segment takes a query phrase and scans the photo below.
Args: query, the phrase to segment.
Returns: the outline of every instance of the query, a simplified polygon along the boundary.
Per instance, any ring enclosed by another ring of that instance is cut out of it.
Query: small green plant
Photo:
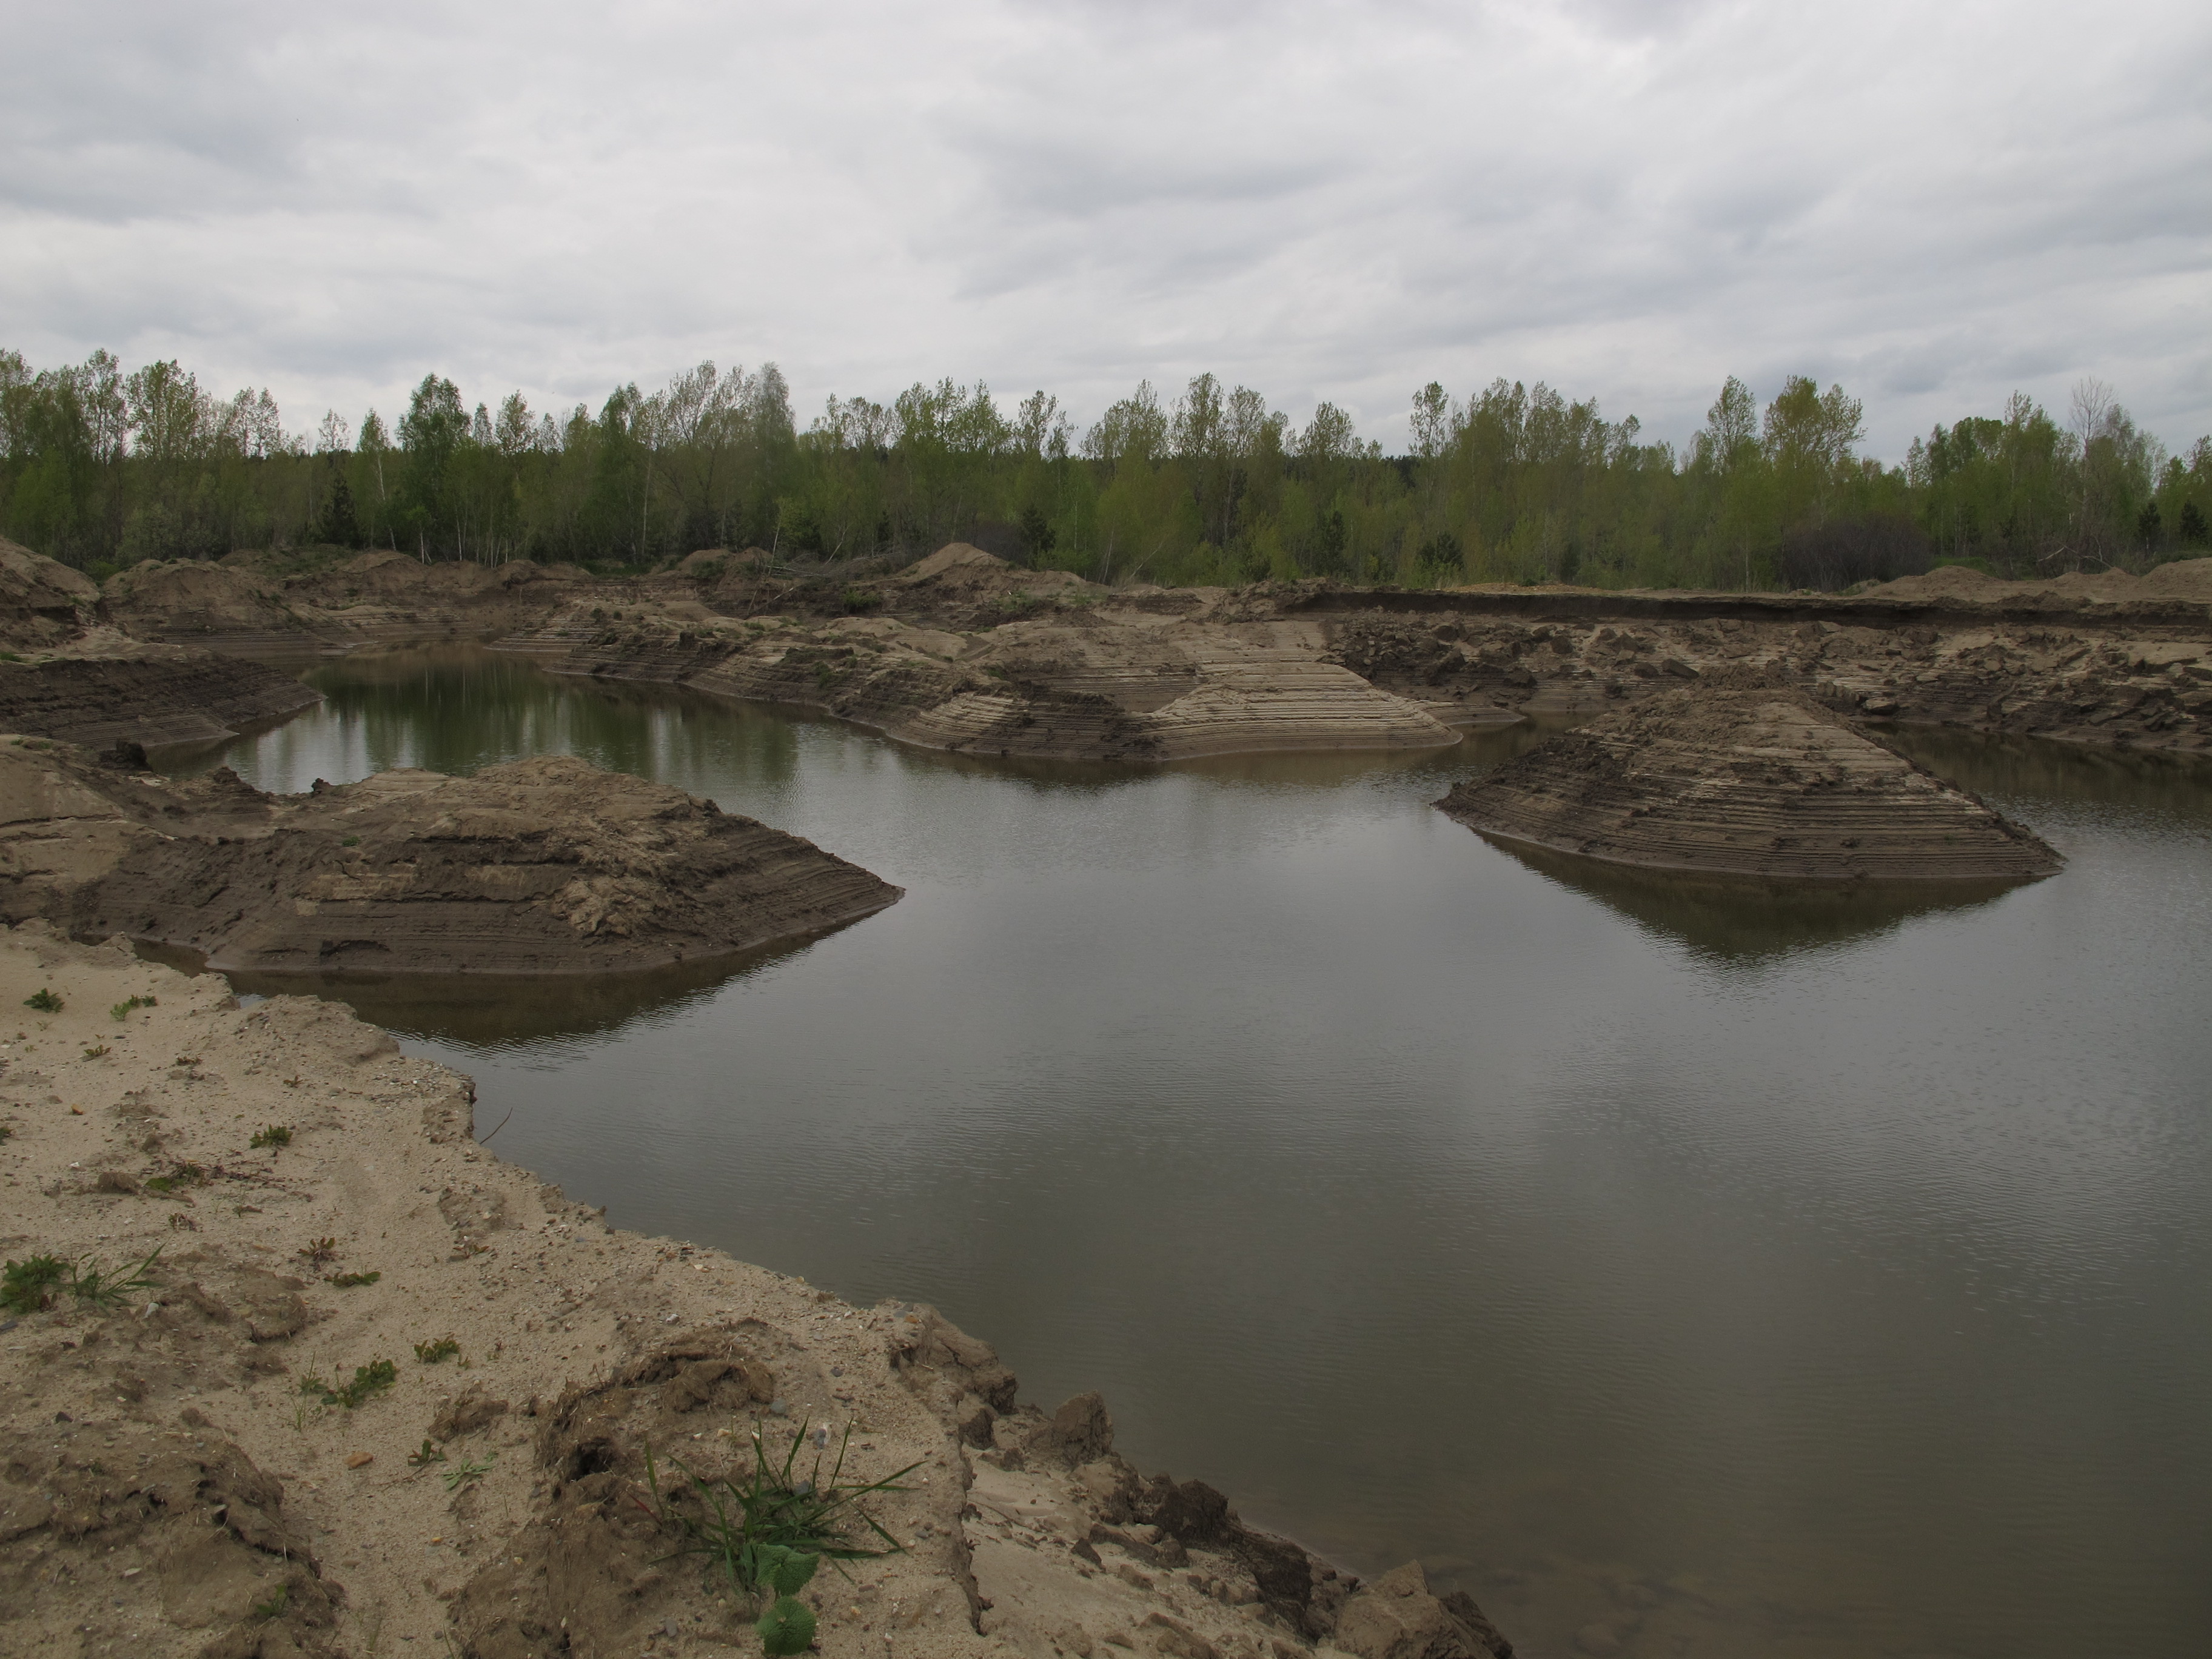
[[[351,848],[359,845],[362,838],[358,836],[349,836],[342,839],[341,846],[346,848]]]
[[[125,1020],[130,1013],[137,1009],[158,1006],[156,997],[134,995],[125,1000],[111,1006],[110,1012],[112,1018],[118,1021]]]
[[[460,1353],[460,1346],[453,1337],[448,1336],[436,1340],[415,1343],[414,1349],[419,1362],[426,1365],[434,1365]]]
[[[380,1280],[380,1272],[373,1270],[363,1273],[350,1273],[326,1276],[325,1282],[337,1288],[351,1288],[374,1285]]]
[[[88,1061],[106,1056],[110,1051],[108,1045],[100,1044],[86,1048],[82,1051],[82,1057]]]
[[[77,1299],[104,1306],[121,1303],[131,1291],[149,1286],[152,1283],[150,1273],[161,1253],[160,1247],[135,1265],[109,1270],[90,1257],[71,1267],[69,1289]]]
[[[380,1359],[357,1368],[350,1382],[333,1385],[312,1374],[303,1378],[298,1390],[302,1395],[319,1397],[325,1406],[342,1406],[351,1411],[394,1383],[398,1376],[396,1364],[389,1359]]]
[[[672,1459],[689,1486],[679,1497],[662,1494],[651,1445],[646,1447],[647,1474],[655,1518],[682,1537],[676,1553],[702,1555],[721,1571],[739,1597],[767,1603],[756,1626],[767,1654],[777,1659],[804,1651],[815,1636],[815,1614],[797,1596],[824,1557],[837,1564],[898,1553],[904,1547],[866,1510],[863,1500],[872,1495],[908,1490],[898,1482],[921,1465],[918,1462],[873,1482],[847,1482],[842,1474],[852,1433],[848,1425],[834,1462],[824,1473],[828,1430],[808,1431],[803,1423],[780,1463],[771,1462],[761,1430],[752,1434],[752,1468],[742,1482],[731,1477],[710,1481]],[[803,1475],[796,1469],[801,1447],[811,1440],[815,1449],[811,1469]],[[883,1548],[862,1541],[872,1536]]]
[[[272,1124],[255,1132],[249,1139],[249,1149],[277,1148],[287,1146],[291,1143],[293,1132],[289,1126]]]
[[[252,1616],[258,1622],[271,1622],[283,1614],[289,1601],[289,1583],[279,1583],[273,1593],[264,1601],[255,1603],[252,1608]]]
[[[823,661],[815,665],[815,678],[818,689],[826,690],[836,682],[838,677],[837,670],[829,662]]]
[[[497,1456],[494,1452],[480,1462],[466,1461],[451,1469],[441,1472],[441,1478],[449,1492],[478,1480],[489,1472]]]
[[[64,1000],[49,988],[43,988],[24,1000],[24,1006],[40,1012],[54,1013],[63,1010]]]
[[[196,1163],[180,1161],[174,1164],[170,1173],[149,1178],[143,1184],[147,1190],[163,1194],[206,1183],[207,1177],[204,1168]]]
[[[339,1253],[337,1242],[333,1236],[312,1239],[295,1253],[311,1267],[320,1267],[334,1261]]]
[[[848,586],[842,594],[842,602],[845,611],[853,614],[861,613],[878,608],[883,602],[882,595]]]
[[[49,1307],[69,1277],[69,1264],[58,1257],[40,1255],[19,1261],[9,1260],[0,1272],[0,1305],[15,1314],[29,1314]]]
[[[428,1437],[425,1437],[419,1450],[410,1455],[407,1460],[410,1466],[420,1468],[445,1462],[447,1459],[444,1450]]]
[[[0,650],[0,662],[20,664],[26,660],[22,655],[11,650]]]

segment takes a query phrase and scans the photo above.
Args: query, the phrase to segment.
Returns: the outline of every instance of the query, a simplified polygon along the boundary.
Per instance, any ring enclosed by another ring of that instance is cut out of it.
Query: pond
[[[1431,809],[1449,786],[1534,739],[1524,729],[1421,757],[1253,757],[1144,769],[991,764],[904,748],[850,726],[669,692],[560,679],[477,649],[349,659],[313,672],[325,706],[174,767],[232,765],[260,787],[292,791],[404,764],[453,771],[554,750],[666,781],[811,838],[908,890],[891,910],[805,945],[624,982],[323,985],[478,1083],[480,1132],[621,1225],[712,1243],[850,1297],[923,1298],[998,1346],[1039,1401],[1102,1389],[1133,1461],[1221,1486],[1246,1516],[1366,1573],[1414,1556],[1475,1596],[1533,1659],[1605,1648],[1635,1656],[2202,1656],[2212,1640],[2212,767],[1921,732],[1897,740],[2043,834],[2069,860],[2057,878],[2002,894],[1790,901],[1589,872],[1504,853]]]

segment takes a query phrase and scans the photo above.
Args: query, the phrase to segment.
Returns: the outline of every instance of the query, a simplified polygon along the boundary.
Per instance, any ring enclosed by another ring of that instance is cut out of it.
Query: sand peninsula
[[[102,757],[44,738],[0,737],[0,921],[46,916],[78,939],[116,934],[198,951],[212,968],[277,973],[363,969],[388,973],[609,973],[724,955],[843,927],[896,902],[902,890],[809,842],[677,790],[564,757],[539,757],[487,768],[466,779],[394,768],[354,784],[283,797],[254,790],[226,768],[208,777],[173,781],[142,769],[143,756],[125,745]]]
[[[1599,861],[1658,871],[1809,883],[2017,883],[2055,873],[2061,860],[2040,839],[1792,688],[1741,672],[1657,696],[1552,738],[1495,770],[1461,783],[1437,805],[1447,814],[1486,836]]]

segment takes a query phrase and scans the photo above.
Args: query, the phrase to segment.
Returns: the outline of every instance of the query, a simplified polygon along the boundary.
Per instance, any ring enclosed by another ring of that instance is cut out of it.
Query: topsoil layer
[[[2038,838],[1794,690],[1741,678],[1668,692],[1547,741],[1494,771],[1458,785],[1439,805],[1448,814],[1486,834],[1609,863],[1784,881],[1978,882],[2033,879],[2057,871],[2058,856]]]

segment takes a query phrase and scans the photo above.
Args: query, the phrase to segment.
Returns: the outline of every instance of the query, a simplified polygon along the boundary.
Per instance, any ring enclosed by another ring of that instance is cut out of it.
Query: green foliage
[[[811,1608],[787,1594],[775,1601],[755,1625],[762,1638],[764,1654],[774,1656],[798,1655],[805,1652],[813,1642],[817,1622]]]
[[[249,1139],[249,1149],[282,1148],[290,1145],[294,1133],[289,1126],[271,1124],[254,1132]]]
[[[436,373],[423,377],[394,424],[370,410],[352,434],[332,416],[316,434],[288,434],[266,391],[217,398],[173,361],[125,372],[110,353],[44,372],[0,352],[0,532],[88,569],[112,573],[143,558],[211,557],[243,548],[322,550],[268,555],[272,570],[363,545],[402,549],[425,560],[538,558],[611,573],[660,567],[698,548],[764,548],[775,571],[814,570],[833,605],[860,562],[895,564],[963,538],[1018,562],[1109,580],[1226,583],[1318,576],[1364,582],[1512,581],[1753,586],[1899,574],[1937,556],[1980,559],[2006,574],[2045,574],[2075,562],[2147,562],[2212,544],[2212,440],[2169,458],[2102,389],[2087,382],[2063,423],[2026,398],[1932,431],[1896,469],[1863,458],[1863,409],[1843,388],[1793,376],[1765,403],[1741,380],[1725,382],[1702,430],[1679,448],[1545,386],[1500,380],[1459,399],[1433,381],[1413,394],[1404,453],[1386,456],[1328,402],[1297,426],[1256,391],[1200,374],[1176,394],[1142,384],[1079,434],[1054,397],[1039,390],[1007,413],[982,382],[915,384],[887,401],[834,397],[802,432],[776,367],[726,372],[703,362],[656,390],[616,386],[598,408],[541,416],[514,393],[490,408]]]
[[[334,1237],[326,1236],[313,1238],[295,1253],[310,1267],[319,1267],[333,1261],[340,1252],[337,1242]]]
[[[410,1454],[407,1461],[412,1466],[419,1468],[446,1462],[447,1459],[444,1450],[431,1439],[426,1437],[416,1452]]]
[[[174,1164],[169,1174],[149,1178],[143,1184],[147,1191],[163,1194],[206,1183],[207,1176],[202,1166],[195,1163],[180,1161]]]
[[[337,1386],[312,1375],[303,1378],[298,1390],[302,1395],[318,1398],[324,1406],[341,1406],[351,1411],[397,1382],[397,1367],[390,1359],[380,1359],[357,1368],[351,1381]]]
[[[363,1273],[350,1273],[325,1276],[325,1282],[337,1288],[352,1288],[374,1285],[380,1280],[380,1272],[373,1270]]]
[[[51,1304],[69,1278],[70,1264],[59,1257],[40,1255],[18,1261],[10,1259],[0,1271],[0,1307],[18,1315],[40,1311]]]
[[[258,1622],[270,1622],[282,1616],[289,1605],[289,1583],[280,1583],[270,1597],[252,1606],[251,1617]]]
[[[35,1312],[49,1306],[64,1292],[98,1307],[118,1304],[132,1291],[151,1285],[150,1273],[161,1253],[159,1249],[135,1265],[109,1269],[91,1257],[73,1263],[52,1255],[33,1255],[20,1262],[10,1260],[0,1272],[0,1305],[19,1314]]]
[[[64,1005],[63,1000],[49,988],[43,988],[24,1000],[24,1005],[37,1012],[52,1013],[61,1012]]]
[[[480,1462],[465,1461],[450,1470],[441,1472],[441,1478],[449,1492],[478,1480],[489,1472],[496,1460],[496,1453],[492,1453]]]
[[[137,1009],[152,1007],[158,1006],[155,997],[134,995],[122,1002],[112,1006],[109,1011],[111,1018],[119,1022],[125,1020],[130,1013]]]
[[[455,1338],[447,1337],[416,1343],[414,1348],[418,1362],[427,1365],[434,1365],[460,1353],[460,1346]]]
[[[677,1553],[700,1555],[720,1571],[738,1595],[769,1603],[757,1626],[769,1656],[802,1652],[814,1637],[814,1614],[796,1598],[824,1558],[836,1563],[896,1553],[903,1548],[868,1511],[863,1500],[874,1494],[908,1490],[898,1483],[921,1464],[912,1464],[876,1481],[846,1481],[842,1471],[852,1434],[848,1425],[826,1470],[828,1432],[800,1425],[780,1462],[771,1460],[762,1431],[757,1427],[750,1438],[751,1466],[742,1478],[707,1479],[671,1459],[685,1482],[674,1494],[662,1493],[652,1448],[646,1450],[647,1480],[656,1519],[681,1535]],[[802,1475],[798,1468],[801,1448],[811,1442],[814,1449],[811,1468]]]

